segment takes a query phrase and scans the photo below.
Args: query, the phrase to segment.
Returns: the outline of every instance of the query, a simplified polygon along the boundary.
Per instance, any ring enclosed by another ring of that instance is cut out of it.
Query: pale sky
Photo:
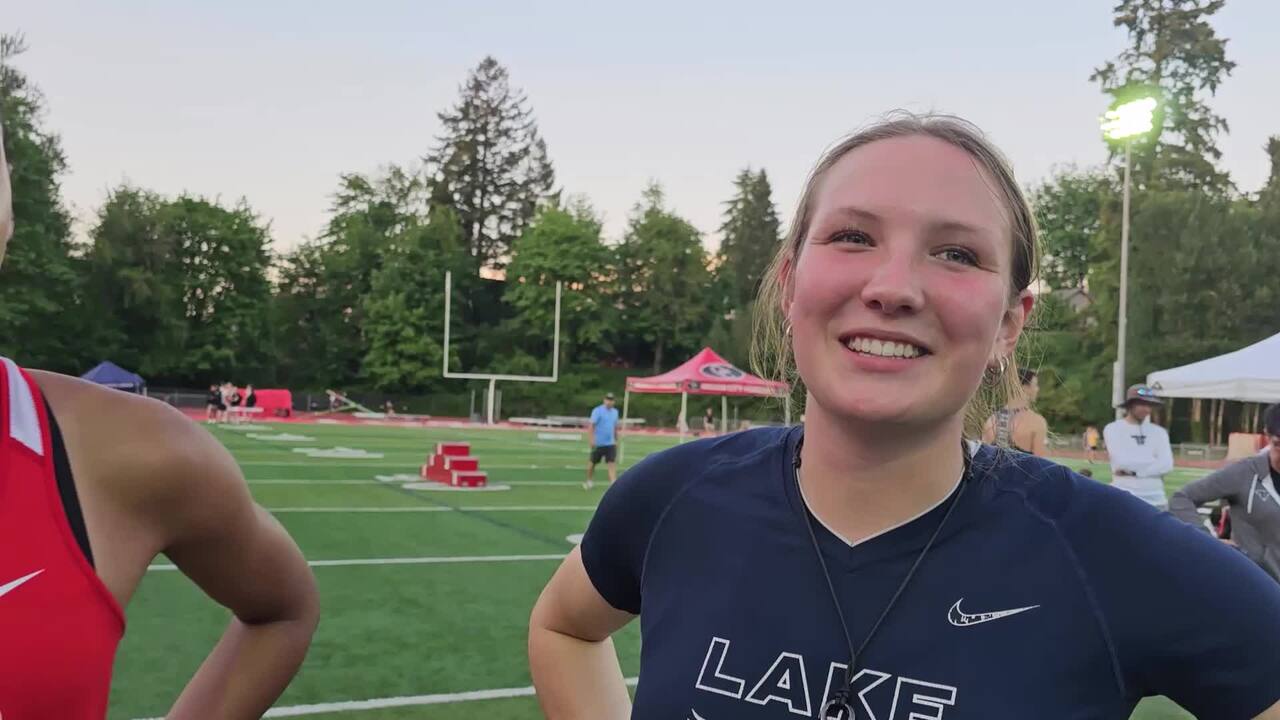
[[[927,0],[757,3],[654,0],[646,3],[497,2],[280,1],[2,0],[0,32],[24,31],[31,48],[19,65],[47,94],[47,125],[60,133],[70,166],[63,191],[84,231],[109,189],[125,180],[171,196],[184,191],[233,201],[243,196],[271,225],[276,248],[285,251],[322,229],[339,174],[413,162],[431,148],[439,128],[436,112],[452,104],[468,70],[490,53],[509,68],[513,84],[526,92],[565,192],[585,194],[605,217],[609,239],[620,237],[629,212],[651,177],[664,184],[670,205],[704,232],[712,246],[734,175],[746,165],[768,169],[783,218],[789,217],[806,173],[824,146],[890,108],[959,113],[983,127],[1010,156],[1024,185],[1046,176],[1056,164],[1096,164],[1106,156],[1095,120],[1107,102],[1088,74],[1122,47],[1126,38],[1110,24],[1114,0]],[[1269,171],[1262,147],[1269,134],[1280,134],[1280,42],[1280,4],[1270,0],[1230,0],[1215,22],[1238,66],[1212,103],[1233,130],[1220,140],[1224,166],[1243,190],[1257,190]]]

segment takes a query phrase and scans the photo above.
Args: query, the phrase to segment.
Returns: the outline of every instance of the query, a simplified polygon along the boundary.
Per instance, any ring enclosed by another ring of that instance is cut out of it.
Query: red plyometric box
[[[480,471],[456,471],[452,473],[451,484],[455,486],[464,487],[481,487],[485,486],[487,478],[487,473]]]
[[[436,451],[421,468],[421,475],[426,479],[457,487],[484,487],[487,481],[487,473],[479,470],[478,460],[470,455],[470,445],[466,442],[439,442],[436,447]]]
[[[470,446],[468,442],[441,442],[437,444],[436,455],[455,456],[460,456],[465,457],[470,455]]]
[[[474,471],[479,469],[478,460],[473,457],[468,457],[446,456],[444,460],[445,469],[456,471]]]

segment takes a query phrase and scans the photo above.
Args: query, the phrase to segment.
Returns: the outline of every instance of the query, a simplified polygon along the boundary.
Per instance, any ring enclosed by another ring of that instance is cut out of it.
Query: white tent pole
[[[727,433],[727,396],[722,395],[721,398],[722,401],[721,406],[721,434]]]
[[[680,442],[684,441],[687,424],[687,391],[682,391],[681,396],[681,408],[678,423]]]
[[[785,397],[784,404],[784,424],[788,426],[791,424],[791,397],[789,392]]]
[[[625,454],[625,438],[627,434],[627,422],[629,406],[629,386],[624,389],[624,403],[622,424],[621,428],[622,432],[619,436],[619,444],[618,463],[620,466],[623,462]]]

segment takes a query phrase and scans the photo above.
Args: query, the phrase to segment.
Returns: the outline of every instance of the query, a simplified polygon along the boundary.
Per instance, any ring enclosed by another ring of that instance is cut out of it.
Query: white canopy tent
[[[1147,376],[1147,383],[1160,397],[1216,399],[1263,403],[1280,402],[1280,333],[1259,342],[1236,351],[1183,366],[1151,373]]]

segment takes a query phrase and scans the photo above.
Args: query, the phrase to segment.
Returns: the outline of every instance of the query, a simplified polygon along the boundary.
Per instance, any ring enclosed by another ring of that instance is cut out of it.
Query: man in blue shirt
[[[610,392],[604,396],[602,404],[593,409],[590,418],[590,442],[591,450],[584,488],[589,489],[593,486],[593,478],[595,467],[602,459],[606,462],[610,484],[617,479],[616,451],[618,412],[614,406],[615,402],[614,394]]]

